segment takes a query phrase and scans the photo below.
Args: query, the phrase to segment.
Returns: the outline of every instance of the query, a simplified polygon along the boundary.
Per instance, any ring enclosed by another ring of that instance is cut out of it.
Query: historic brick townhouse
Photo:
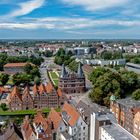
[[[140,101],[137,101],[129,98],[116,100],[113,94],[110,99],[111,99],[110,108],[111,110],[114,114],[118,123],[119,124],[129,132],[132,134],[136,134],[137,136],[136,132],[137,132],[136,128],[137,122],[139,125],[139,117],[138,119],[139,112],[137,115],[138,110],[140,110]],[[139,132],[140,134],[140,129]],[[134,130],[135,128],[135,132]]]
[[[136,136],[139,140],[140,138],[140,110],[135,114],[134,119],[134,124],[133,131],[134,133],[133,132],[134,136]]]
[[[48,83],[46,86],[43,84],[38,85],[40,86],[34,85],[31,91],[30,92],[30,88],[27,86],[24,90],[23,92],[19,91],[18,87],[16,85],[13,89],[10,95],[9,102],[9,108],[12,110],[26,110],[35,108],[40,109],[40,108],[44,108],[48,107],[49,108],[53,107],[54,108],[61,107],[66,99],[65,95],[64,97],[60,90],[58,91],[55,90],[51,83]]]
[[[84,93],[86,89],[85,79],[85,75],[84,75],[80,62],[78,68],[77,73],[73,72],[70,72],[66,71],[66,69],[64,65],[65,64],[63,64],[60,77],[59,80],[59,89],[61,89],[62,93],[68,94],[75,93]]]

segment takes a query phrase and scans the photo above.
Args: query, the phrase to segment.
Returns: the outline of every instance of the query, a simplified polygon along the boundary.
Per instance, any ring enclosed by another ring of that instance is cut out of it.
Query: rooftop
[[[80,115],[76,109],[77,108],[75,108],[71,105],[66,102],[65,103],[62,109],[62,116],[65,120],[66,118],[66,120],[69,124],[70,126],[74,126],[78,120],[80,116]]]
[[[117,100],[117,104],[118,103],[126,107],[131,108],[136,108],[140,107],[140,100],[138,101],[135,100],[130,98],[124,98],[126,99],[121,99]]]
[[[113,125],[108,125],[102,126],[103,129],[111,135],[111,137],[112,137],[116,140],[137,140],[134,136],[120,126],[119,125],[111,124]]]
[[[27,63],[8,63],[3,66],[5,67],[23,67],[27,65]]]

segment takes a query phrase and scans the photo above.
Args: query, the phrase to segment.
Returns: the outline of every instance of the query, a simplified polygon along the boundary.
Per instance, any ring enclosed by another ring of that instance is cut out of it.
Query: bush
[[[7,111],[8,109],[7,105],[4,103],[3,102],[0,106],[3,111]]]
[[[134,100],[140,100],[140,89],[137,89],[137,90],[133,92],[132,97]]]

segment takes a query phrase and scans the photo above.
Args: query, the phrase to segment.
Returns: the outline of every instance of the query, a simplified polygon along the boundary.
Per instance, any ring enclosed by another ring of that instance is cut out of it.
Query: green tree
[[[103,59],[108,60],[112,59],[112,52],[107,51],[103,51],[105,52],[102,52],[101,57]]]
[[[93,101],[102,105],[104,105],[108,106],[110,101],[109,102],[109,97],[110,93],[114,93],[117,98],[121,98],[122,96],[121,86],[120,82],[121,78],[119,74],[111,72],[109,73],[106,72],[106,73],[99,77],[94,84],[92,92],[90,95],[90,96]]]
[[[48,57],[52,57],[53,56],[53,52],[49,50],[48,50],[43,53],[44,55],[44,56]]]
[[[74,59],[72,62],[70,62],[68,66],[71,70],[76,72],[78,68],[78,61],[77,63]]]
[[[0,106],[3,111],[7,111],[8,109],[7,105],[5,103],[1,103],[1,105]]]
[[[122,52],[120,51],[115,51],[112,55],[112,59],[120,59],[124,56],[122,56]]]
[[[95,69],[94,70],[89,76],[89,80],[94,84],[96,82],[97,78],[98,78],[102,75],[106,73],[107,71],[111,71],[109,70],[108,70],[102,67],[98,67]]]
[[[40,79],[37,75],[34,79],[34,83],[38,85],[39,85],[41,80]]]
[[[139,83],[138,75],[136,73],[124,70],[122,71],[120,71],[120,73],[122,80],[122,84],[125,92],[130,93],[131,93],[137,88],[140,86]]]
[[[1,73],[0,76],[0,80],[2,84],[3,85],[4,85],[8,82],[9,78],[9,75],[4,73]]]
[[[138,89],[132,93],[132,98],[135,100],[140,100],[140,89]]]
[[[24,71],[29,74],[33,68],[33,66],[29,63],[28,62],[26,66],[25,64]]]

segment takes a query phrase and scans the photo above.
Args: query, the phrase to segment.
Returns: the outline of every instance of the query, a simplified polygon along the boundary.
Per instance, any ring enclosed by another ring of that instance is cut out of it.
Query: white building
[[[66,129],[68,134],[64,133],[61,134],[62,137],[61,137],[63,140],[88,140],[88,126],[84,121],[77,110],[76,109],[76,108],[71,105],[67,103],[65,103],[62,109],[62,113],[61,113],[63,120],[66,125],[67,128]],[[67,136],[69,136],[69,139],[68,138]]]
[[[98,112],[100,113],[94,113],[94,111],[91,115],[90,126],[90,140],[100,140],[100,134],[101,132],[100,127],[104,125],[108,125],[111,124],[110,120],[107,116],[106,114],[102,113]]]

